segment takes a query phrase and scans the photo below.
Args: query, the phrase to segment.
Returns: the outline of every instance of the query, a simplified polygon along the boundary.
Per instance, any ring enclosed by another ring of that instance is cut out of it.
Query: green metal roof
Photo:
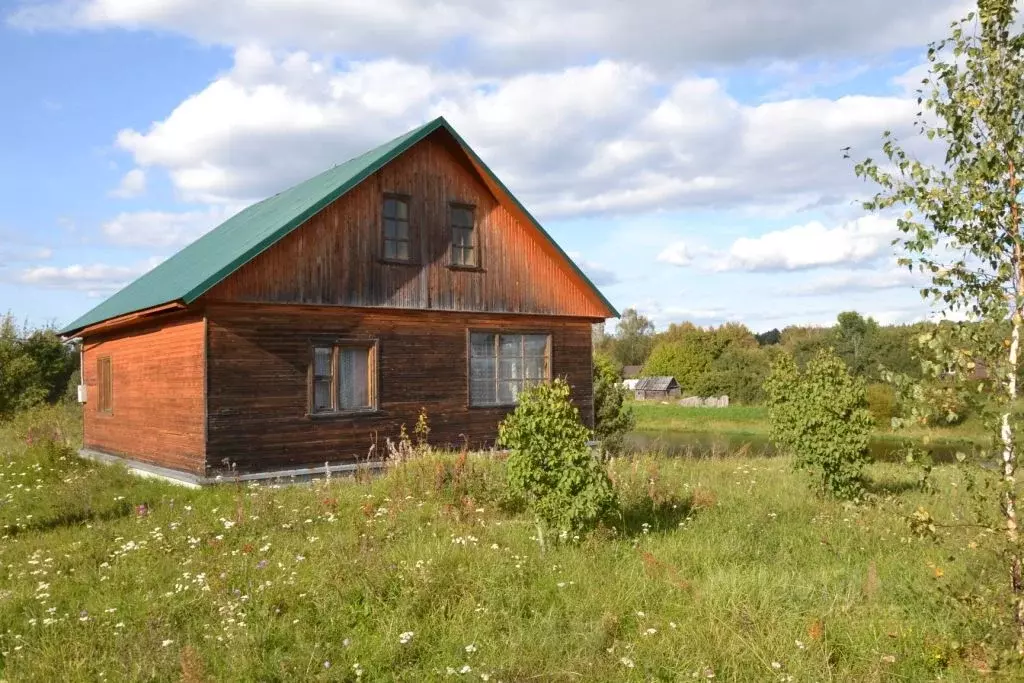
[[[439,129],[445,129],[523,212],[592,289],[615,317],[619,314],[602,294],[443,118],[439,117],[430,122],[306,181],[246,208],[131,283],[91,310],[63,328],[61,334],[68,336],[86,327],[120,316],[172,302],[192,303],[207,291],[415,144]]]

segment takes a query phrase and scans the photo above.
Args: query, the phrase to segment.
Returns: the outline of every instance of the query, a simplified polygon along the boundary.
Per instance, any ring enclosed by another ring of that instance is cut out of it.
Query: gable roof
[[[657,376],[639,379],[635,389],[638,391],[668,391],[678,387],[678,383],[673,377],[667,376]]]
[[[435,131],[444,130],[455,140],[482,174],[495,185],[543,236],[605,307],[611,316],[618,317],[618,312],[590,280],[455,131],[442,116],[430,122],[295,186],[250,206],[193,242],[62,329],[61,334],[67,336],[101,322],[172,302],[190,304],[249,261],[273,245],[384,166]]]

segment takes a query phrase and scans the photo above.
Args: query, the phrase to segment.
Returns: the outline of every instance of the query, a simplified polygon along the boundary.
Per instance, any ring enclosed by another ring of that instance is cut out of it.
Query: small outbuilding
[[[660,376],[658,377],[648,377],[640,379],[636,386],[635,392],[637,400],[658,400],[676,398],[680,397],[681,393],[681,389],[674,377],[666,376]]]

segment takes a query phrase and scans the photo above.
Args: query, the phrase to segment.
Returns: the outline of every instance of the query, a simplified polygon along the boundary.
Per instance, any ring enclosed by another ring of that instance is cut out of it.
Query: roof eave
[[[66,340],[112,330],[136,323],[160,314],[179,311],[187,309],[187,303],[180,301],[173,301],[88,324],[66,328],[60,331],[61,337]]]

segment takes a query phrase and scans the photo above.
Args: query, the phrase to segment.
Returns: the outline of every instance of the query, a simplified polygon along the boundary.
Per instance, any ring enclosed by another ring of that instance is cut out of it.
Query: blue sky
[[[925,42],[942,36],[946,22],[967,9],[961,0],[862,1],[854,7],[804,0],[622,3],[605,0],[559,2],[442,0],[427,7],[411,0],[266,2],[175,0],[14,0],[0,5],[0,77],[6,104],[0,116],[0,307],[31,323],[66,322],[247,204],[441,114],[446,116],[620,309],[635,305],[662,326],[685,319],[708,325],[736,319],[758,331],[788,324],[824,324],[851,307],[892,323],[926,317],[912,279],[893,266],[893,222],[858,209],[866,191],[839,150],[849,144],[862,156],[872,153],[884,128],[907,132],[914,109],[907,84],[919,70]]]

